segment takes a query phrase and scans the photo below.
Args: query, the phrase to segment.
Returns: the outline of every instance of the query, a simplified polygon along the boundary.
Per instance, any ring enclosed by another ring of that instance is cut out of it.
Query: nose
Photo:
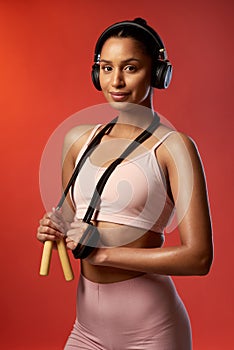
[[[113,72],[112,78],[112,82],[111,83],[113,87],[117,88],[125,86],[125,83],[123,74],[121,70],[117,68]]]

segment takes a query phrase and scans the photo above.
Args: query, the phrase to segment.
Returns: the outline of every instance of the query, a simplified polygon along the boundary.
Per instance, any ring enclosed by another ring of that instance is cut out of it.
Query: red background
[[[137,1],[119,2],[88,0],[83,2],[78,0],[35,1],[1,0],[0,5],[0,50],[1,162],[1,277],[0,300],[1,306],[0,347],[6,349],[61,349],[72,326],[75,315],[75,303],[78,268],[76,263],[72,261],[76,276],[75,282],[64,282],[56,251],[53,255],[50,277],[40,277],[38,273],[42,247],[35,238],[38,221],[44,212],[39,189],[39,168],[41,156],[47,140],[58,125],[73,113],[92,105],[104,102],[102,95],[93,88],[90,77],[94,45],[98,36],[105,27],[117,21],[142,16],[160,33],[163,38],[174,66],[174,79],[168,91],[155,91],[155,108],[168,118],[177,129],[182,130],[194,138],[200,150],[207,176],[214,230],[215,256],[213,268],[207,277],[178,277],[174,279],[191,317],[195,350],[234,349],[233,328],[233,230],[232,226],[233,168],[233,14],[232,1],[197,0]],[[173,233],[167,236],[170,244],[175,238]]]

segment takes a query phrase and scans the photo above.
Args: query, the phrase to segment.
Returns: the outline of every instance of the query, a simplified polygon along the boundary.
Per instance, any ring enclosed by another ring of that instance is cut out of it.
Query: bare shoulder
[[[161,166],[164,170],[167,169],[170,173],[170,170],[174,169],[174,171],[181,171],[186,168],[187,169],[194,169],[201,170],[202,164],[197,145],[191,137],[184,133],[171,128],[161,124],[159,131],[160,135],[160,139],[166,136],[160,147],[158,148],[157,152],[157,156]]]
[[[69,130],[65,136],[64,141],[64,143],[70,144],[70,146],[75,142],[76,142],[81,139],[86,139],[95,127],[97,125],[78,125]]]
[[[78,153],[87,140],[91,133],[97,125],[93,125],[89,124],[87,125],[82,125],[76,126],[69,130],[65,136],[64,140],[63,149],[63,158],[69,153],[70,153],[74,156]]]
[[[188,152],[191,156],[199,156],[198,148],[193,138],[184,133],[162,124],[160,127],[159,132],[159,138],[164,138],[162,137],[167,136],[164,141],[162,149],[165,151],[180,153],[180,155],[182,151],[184,151]]]

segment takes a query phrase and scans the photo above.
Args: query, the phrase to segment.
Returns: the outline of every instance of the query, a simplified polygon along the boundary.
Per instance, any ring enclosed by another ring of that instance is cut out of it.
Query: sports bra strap
[[[89,144],[98,130],[102,125],[103,124],[98,124],[94,126],[92,130],[85,143],[81,148],[81,149],[76,160],[76,164],[77,163],[84,153],[87,147],[89,147]]]
[[[171,134],[175,133],[174,129],[173,131],[170,131],[164,135],[156,142],[152,148],[152,150],[156,150]]]

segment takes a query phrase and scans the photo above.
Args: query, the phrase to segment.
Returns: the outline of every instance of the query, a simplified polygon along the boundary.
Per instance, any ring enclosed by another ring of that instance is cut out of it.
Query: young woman
[[[187,136],[160,123],[148,139],[134,151],[114,170],[106,184],[97,209],[92,217],[92,224],[98,229],[100,236],[99,245],[85,258],[81,260],[81,274],[79,280],[77,299],[77,316],[74,327],[64,349],[99,349],[190,350],[192,346],[190,323],[187,313],[169,275],[206,275],[209,271],[213,256],[211,226],[206,186],[202,165],[194,142]],[[68,199],[71,210],[70,219],[64,211],[68,225],[61,225],[62,217],[47,212],[40,222],[37,237],[42,242],[49,240],[53,241],[65,236],[67,247],[74,250],[89,225],[82,220],[98,180],[111,162],[119,156],[126,146],[154,121],[158,118],[153,107],[153,88],[167,88],[171,78],[171,65],[166,56],[166,50],[158,34],[142,19],[117,23],[106,29],[98,40],[95,51],[95,62],[92,73],[93,81],[96,88],[102,91],[106,99],[117,111],[118,119],[109,132],[103,135],[100,143],[85,161]],[[76,163],[81,157],[91,140],[103,129],[103,125],[91,126],[79,126],[66,135],[64,146],[63,179],[64,187],[68,182]],[[163,247],[164,231],[174,214],[176,215],[181,243],[177,246]]]

